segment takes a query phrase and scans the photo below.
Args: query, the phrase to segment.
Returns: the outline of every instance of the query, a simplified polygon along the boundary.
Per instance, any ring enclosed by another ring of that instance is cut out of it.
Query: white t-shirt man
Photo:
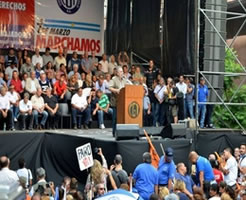
[[[26,186],[29,186],[30,180],[32,180],[33,179],[32,174],[30,170],[31,169],[21,168],[23,169],[18,169],[17,172],[17,174],[19,178],[21,177],[25,177],[27,181],[26,182]]]
[[[236,184],[236,180],[238,175],[238,167],[236,159],[232,156],[226,161],[225,169],[230,171],[229,172],[228,174],[224,176],[224,179],[227,185],[232,186],[234,186]]]
[[[24,101],[25,100],[21,100],[19,104],[19,108],[21,111],[26,112],[30,110],[32,110],[32,103],[29,99],[26,105]]]
[[[176,85],[177,89],[178,87],[179,92],[182,92],[184,96],[185,99],[187,91],[187,86],[183,81],[182,83],[178,82]]]
[[[32,63],[35,67],[37,63],[40,63],[41,68],[43,65],[43,58],[39,55],[34,54],[32,57]]]
[[[71,104],[75,105],[81,109],[81,110],[86,108],[88,104],[87,101],[87,96],[82,94],[80,97],[77,93],[75,94],[74,94],[71,100]]]
[[[16,172],[12,170],[8,169],[10,168],[4,167],[6,168],[2,168],[0,171],[0,185],[10,185],[15,184],[13,183],[19,184],[19,179]]]
[[[0,95],[0,109],[10,109],[10,103],[8,95],[7,94],[4,96]]]
[[[105,61],[102,60],[99,62],[102,66],[102,70],[104,73],[108,73],[109,68],[109,64],[107,60]]]
[[[154,90],[154,94],[157,94],[161,101],[162,100],[164,99],[164,91],[166,90],[166,86],[165,85],[161,86],[162,85],[157,85]]]
[[[12,93],[8,91],[7,94],[8,97],[10,102],[15,103],[18,101],[19,97],[17,92],[13,91],[13,93]]]

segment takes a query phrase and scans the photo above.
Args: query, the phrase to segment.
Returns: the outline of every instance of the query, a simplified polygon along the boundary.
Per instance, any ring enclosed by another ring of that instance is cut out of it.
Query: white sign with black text
[[[86,144],[76,148],[76,151],[79,164],[80,170],[82,171],[89,168],[89,167],[93,166],[93,157],[91,148],[91,144],[89,143]]]

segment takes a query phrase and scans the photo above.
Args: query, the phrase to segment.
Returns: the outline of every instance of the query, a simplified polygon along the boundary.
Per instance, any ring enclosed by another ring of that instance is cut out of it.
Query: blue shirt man
[[[162,156],[159,162],[158,168],[158,172],[159,186],[163,186],[168,187],[169,191],[171,189],[172,185],[172,180],[174,179],[176,170],[175,165],[173,161],[173,149],[171,148],[167,148],[165,151],[165,156]]]
[[[214,181],[214,176],[212,167],[209,161],[205,157],[199,156],[196,152],[192,151],[189,155],[189,159],[191,163],[196,164],[196,174],[197,178],[199,181],[199,185],[204,191],[207,197],[209,194],[209,190],[210,182]]]
[[[200,84],[198,86],[198,102],[203,102],[207,102],[208,92],[208,88],[205,84],[205,80],[202,76],[200,79]],[[200,118],[200,124],[199,122],[200,128],[204,128],[204,124],[206,113],[206,104],[200,104],[198,103],[198,118]]]
[[[193,190],[193,188],[195,185],[192,179],[189,175],[185,174],[187,173],[187,169],[185,165],[183,164],[185,163],[180,163],[178,164],[177,165],[177,173],[175,174],[175,178],[176,180],[180,180],[184,182],[186,187],[185,186],[185,190],[184,192],[188,197],[192,198]]]
[[[143,155],[143,161],[144,163],[138,165],[135,170],[133,174],[133,177],[136,182],[135,184],[135,188],[140,196],[145,200],[149,200],[149,198],[155,191],[156,195],[158,191],[158,175],[157,171],[151,164],[151,156],[149,152],[145,152]]]

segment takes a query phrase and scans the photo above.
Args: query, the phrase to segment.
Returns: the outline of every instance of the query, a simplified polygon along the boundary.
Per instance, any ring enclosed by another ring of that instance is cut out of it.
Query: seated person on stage
[[[43,97],[41,95],[42,93],[41,88],[39,88],[34,96],[32,96],[31,100],[33,109],[34,121],[35,128],[38,129],[43,130],[41,129],[45,128],[46,121],[48,117],[48,113],[44,110],[45,106]],[[42,119],[39,126],[38,119],[38,115],[42,115]]]
[[[84,118],[84,128],[87,129],[88,129],[88,126],[90,118],[90,110],[88,104],[87,97],[84,93],[83,95],[83,89],[81,88],[79,88],[77,93],[74,95],[73,96],[71,100],[72,110],[72,119],[74,127],[74,129],[81,128],[81,121],[82,115]],[[77,116],[78,118],[78,124],[77,121]]]
[[[10,81],[10,85],[13,85],[15,87],[15,91],[21,95],[24,91],[22,85],[20,78],[19,80],[19,75],[17,71],[13,71],[12,79]]]
[[[96,83],[96,90],[101,90],[104,94],[106,91],[106,82],[104,78],[104,75],[100,75]]]
[[[58,111],[59,105],[56,97],[51,94],[51,88],[47,88],[46,91],[46,96],[44,97],[45,107],[49,115],[49,121],[48,119],[49,124],[49,128],[55,129],[58,128],[58,124],[60,117],[60,115]]]
[[[67,90],[67,85],[65,81],[65,75],[61,75],[60,78],[60,79],[59,81],[58,79],[54,85],[54,95],[56,95],[59,103],[65,103],[67,102],[65,94],[66,94]]]
[[[10,108],[12,112],[12,123],[17,122],[17,117],[19,113],[19,102],[21,98],[19,94],[15,91],[15,89],[14,85],[12,85],[9,87],[9,91],[7,93],[8,99],[9,97],[10,104]]]
[[[10,103],[9,98],[6,93],[7,89],[4,87],[1,88],[0,103],[0,130],[3,130],[4,126],[4,123],[6,123],[6,130],[10,130],[10,129],[14,130],[14,128],[12,122],[12,113],[10,109]]]
[[[35,95],[37,91],[40,87],[38,79],[36,77],[35,71],[33,71],[30,73],[30,77],[28,78],[27,79],[25,85],[25,89],[29,94],[34,95]]]
[[[96,115],[96,113],[98,114],[99,128],[103,129],[105,128],[104,124],[104,120],[103,119],[104,113],[109,114],[111,117],[113,114],[113,109],[108,106],[110,106],[108,97],[105,93],[104,95],[103,93],[100,89],[96,92],[98,99],[99,99],[95,109],[93,112],[93,115]]]
[[[26,125],[28,121],[28,129],[31,130],[32,130],[33,126],[33,120],[32,107],[32,103],[29,99],[30,95],[27,93],[24,94],[24,99],[20,101],[19,106],[19,118],[21,126],[22,126],[21,129],[24,130],[26,129]]]
[[[42,73],[41,72],[40,77],[39,83],[42,90],[42,91],[43,96],[42,94],[43,98],[46,94],[46,92],[47,88],[51,87],[50,81],[48,80],[45,73]]]
[[[95,89],[91,89],[91,94],[89,100],[88,98],[88,102],[90,107],[91,114],[92,114],[94,110],[95,110],[98,103],[98,97],[97,97]],[[92,120],[96,120],[97,122],[97,116],[95,115],[90,116],[92,117]]]

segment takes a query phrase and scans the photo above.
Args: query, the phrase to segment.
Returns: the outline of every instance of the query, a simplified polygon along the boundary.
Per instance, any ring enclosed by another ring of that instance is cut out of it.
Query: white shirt
[[[32,103],[29,99],[27,103],[28,104],[25,104],[24,99],[20,101],[19,105],[19,109],[24,112],[26,112],[30,110],[32,110]]]
[[[31,90],[30,88],[31,91],[29,92],[36,92],[37,90],[35,83],[35,81],[33,80],[31,80]]]
[[[10,109],[10,103],[8,95],[7,94],[4,96],[0,95],[0,109]]]
[[[246,155],[243,156],[245,157],[241,157],[239,161],[239,166],[242,168],[246,168]],[[243,177],[243,175],[244,174],[240,173],[240,177]]]
[[[163,100],[164,96],[164,91],[166,90],[166,86],[165,85],[161,86],[162,85],[157,85],[154,90],[154,94],[157,94],[160,99]]]
[[[176,86],[179,90],[180,93],[181,91],[184,95],[184,99],[187,92],[187,86],[184,82],[182,83],[178,82],[176,85]]]
[[[25,177],[27,181],[26,182],[26,186],[30,185],[29,184],[29,181],[33,179],[32,174],[30,170],[25,168],[21,168],[23,169],[18,169],[17,172],[16,172],[19,178],[21,177]]]
[[[87,100],[87,96],[82,94],[80,97],[77,93],[75,94],[74,94],[71,100],[71,104],[75,105],[81,109],[84,108],[82,109],[86,108],[87,104],[88,106]]]
[[[102,66],[102,70],[104,73],[108,73],[109,68],[109,64],[107,60],[105,61],[102,60],[99,62]]]
[[[15,184],[13,183],[19,184],[19,179],[16,172],[7,168],[2,168],[2,170],[0,172],[0,185],[10,185]]]
[[[15,103],[17,102],[19,98],[18,93],[14,91],[13,93],[12,93],[8,91],[7,94],[8,97],[10,102]]]
[[[209,200],[218,200],[222,199],[218,196],[214,196],[214,197],[209,198]]]
[[[35,53],[32,57],[32,63],[35,67],[37,63],[40,63],[41,67],[43,67],[43,58],[39,55],[38,57]]]
[[[229,172],[228,174],[224,176],[224,179],[227,185],[232,186],[236,184],[236,181],[238,173],[238,167],[236,159],[232,156],[226,161],[225,169],[230,171]]]

